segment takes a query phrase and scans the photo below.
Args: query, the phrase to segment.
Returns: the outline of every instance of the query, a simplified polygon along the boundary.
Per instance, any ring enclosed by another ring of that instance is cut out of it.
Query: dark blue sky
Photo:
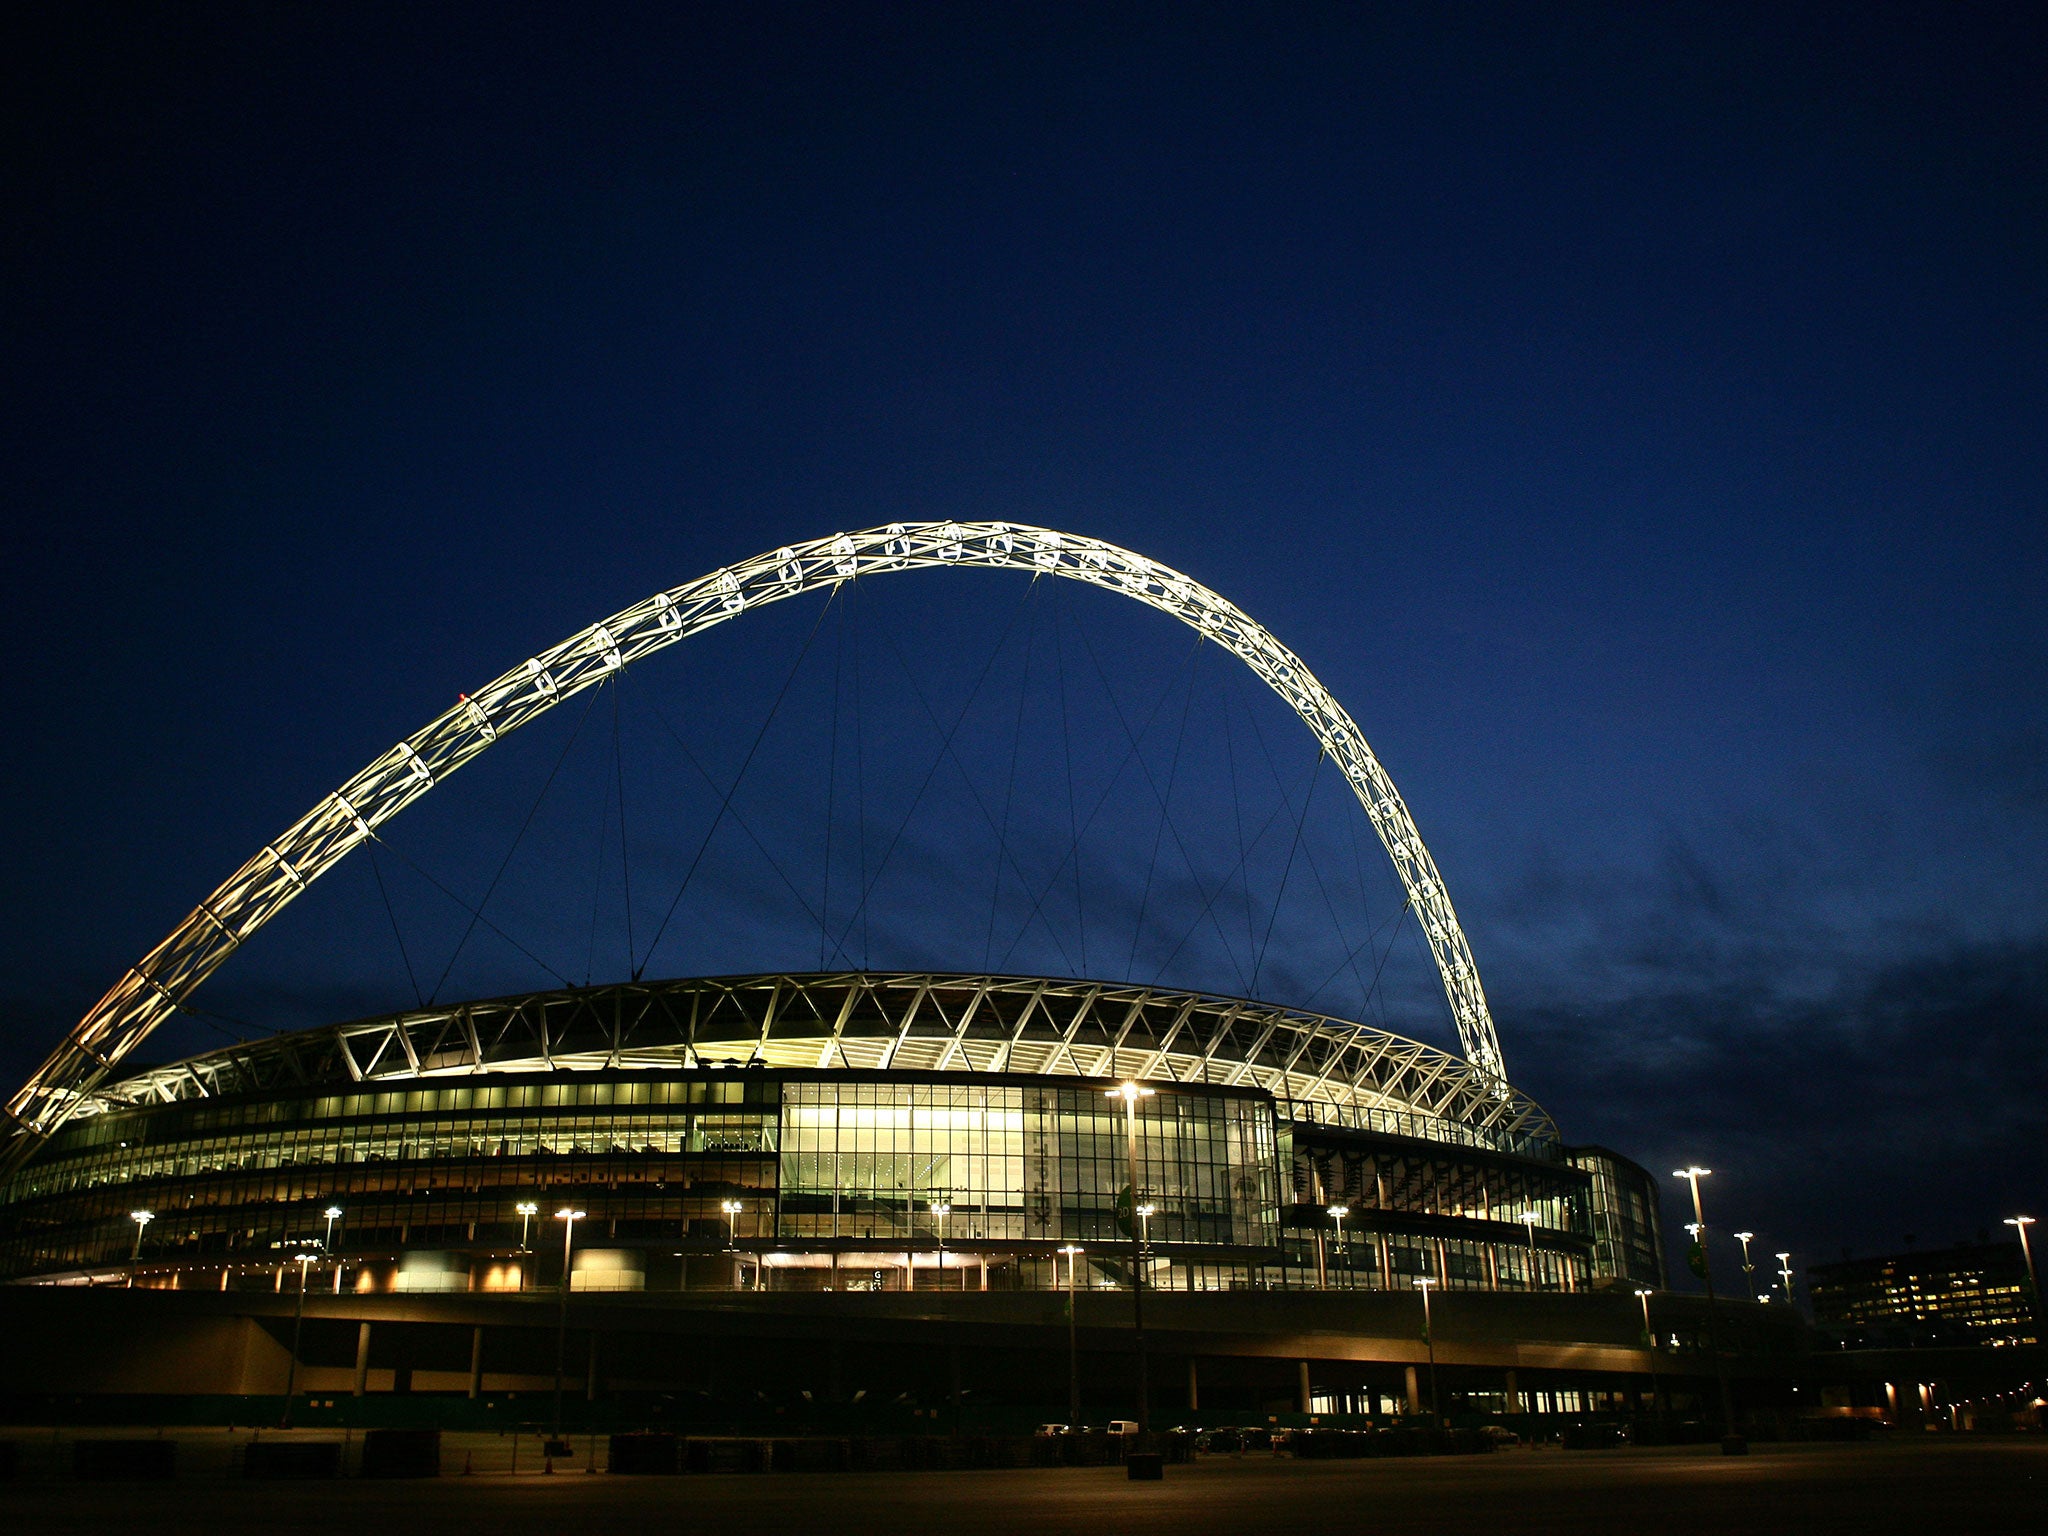
[[[1956,1239],[2048,1202],[2048,956],[2048,506],[2048,45],[2029,7],[690,7],[71,7],[7,25],[3,90],[7,642],[11,659],[0,1062],[12,1080],[193,901],[348,772],[506,665],[650,591],[787,540],[919,516],[1016,518],[1110,537],[1218,586],[1297,649],[1352,710],[1409,798],[1469,928],[1515,1075],[1578,1138],[1716,1168],[1713,1215],[1810,1257]],[[822,908],[888,840],[935,758],[932,714],[967,719],[867,916],[872,963],[980,965],[1088,969],[1304,1001],[1448,1043],[1416,946],[1398,942],[1376,989],[1343,956],[1400,908],[1389,873],[1335,793],[1316,801],[1285,864],[1313,756],[1300,729],[1131,605],[994,577],[926,577],[739,625],[512,742],[395,825],[383,869],[339,872],[201,995],[239,1020],[287,1026],[411,999],[533,986],[549,978],[486,932],[441,975],[466,922],[411,865],[478,899],[556,761],[564,764],[488,911],[573,979],[622,971],[629,909],[641,951],[784,682],[789,693],[690,892],[653,972],[816,964]],[[1072,846],[1068,778],[1080,813],[1107,791],[1051,919],[1003,889],[983,814],[1005,805],[1020,887]],[[1201,907],[1251,842],[1229,927]],[[864,678],[860,803],[851,793],[854,673]],[[151,1049],[221,1043],[196,1020]]]

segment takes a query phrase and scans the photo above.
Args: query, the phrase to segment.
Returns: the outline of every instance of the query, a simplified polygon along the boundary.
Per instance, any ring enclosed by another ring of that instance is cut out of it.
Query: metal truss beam
[[[712,1064],[1107,1077],[1129,1073],[1185,1087],[1263,1085],[1297,1118],[1373,1129],[1373,1112],[1425,1117],[1409,1134],[1508,1146],[1556,1141],[1555,1126],[1533,1101],[1486,1078],[1468,1061],[1435,1047],[1325,1015],[1181,990],[1040,977],[844,972],[627,983],[498,999],[342,1024],[221,1051],[103,1084],[79,1105],[85,1117],[131,1107],[276,1090],[447,1081],[483,1075],[676,1070]],[[1100,1044],[1078,1039],[1093,1020]]]
[[[503,736],[646,656],[752,609],[858,577],[920,568],[987,567],[1062,577],[1120,594],[1184,622],[1235,656],[1295,710],[1352,787],[1394,863],[1441,976],[1465,1056],[1493,1093],[1508,1093],[1498,1039],[1473,957],[1442,880],[1398,791],[1353,720],[1294,653],[1224,597],[1172,568],[1104,541],[1031,525],[947,521],[888,525],[779,548],[662,592],[580,631],[482,686],[352,777],[236,871],[94,1005],[6,1105],[9,1135],[0,1153],[0,1172],[19,1165],[105,1078],[241,944],[384,823]]]

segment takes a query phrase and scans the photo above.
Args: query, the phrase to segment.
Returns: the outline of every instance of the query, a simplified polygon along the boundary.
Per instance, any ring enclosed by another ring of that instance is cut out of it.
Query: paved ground
[[[591,1475],[454,1477],[422,1482],[86,1484],[34,1480],[0,1485],[0,1530],[43,1533],[130,1531],[177,1536],[345,1532],[358,1536],[482,1529],[499,1536],[552,1536],[662,1522],[674,1530],[756,1536],[969,1531],[971,1536],[1077,1531],[1186,1536],[1283,1530],[1388,1533],[1674,1533],[1936,1533],[1940,1536],[2040,1530],[2048,1520],[2048,1437],[1856,1446],[1760,1447],[1748,1458],[1723,1458],[1714,1447],[1598,1452],[1522,1451],[1480,1457],[1344,1462],[1214,1458],[1169,1470],[1164,1484],[1129,1484],[1117,1468],[888,1474],[734,1475],[652,1479]]]

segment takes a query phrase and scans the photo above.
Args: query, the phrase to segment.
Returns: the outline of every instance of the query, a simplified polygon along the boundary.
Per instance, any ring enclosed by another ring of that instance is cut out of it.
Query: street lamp
[[[279,1428],[290,1429],[292,1421],[292,1406],[296,1389],[296,1375],[300,1352],[305,1299],[309,1268],[318,1251],[311,1241],[303,1242],[291,1259],[299,1265],[299,1279],[286,1393]]]
[[[929,1209],[937,1224],[938,1250],[939,1289],[944,1287],[946,1219],[952,1209],[949,1202],[935,1201],[929,1204]]]
[[[1350,1207],[1346,1205],[1332,1204],[1326,1208],[1327,1212],[1333,1219],[1335,1224],[1337,1251],[1341,1259],[1346,1253],[1343,1236],[1343,1221],[1350,1213]],[[1325,1288],[1327,1288],[1327,1269],[1325,1275]]]
[[[2021,1243],[2031,1294],[2031,1301],[2038,1335],[2040,1331],[2041,1307],[2039,1284],[2027,1230],[2036,1220],[2033,1216],[2020,1215],[2004,1219],[2004,1224],[2015,1227]]]
[[[538,1214],[540,1207],[535,1201],[523,1201],[515,1204],[515,1211],[522,1216],[522,1228],[521,1247],[522,1251],[530,1251],[530,1227],[533,1217]]]
[[[1711,1175],[1711,1170],[1694,1165],[1675,1171],[1673,1176],[1688,1181],[1696,1220],[1690,1227],[1699,1259],[1699,1273],[1705,1284],[1708,1308],[1709,1340],[1714,1359],[1722,1409],[1724,1453],[1734,1454],[1746,1449],[1737,1433],[1725,1361],[1719,1341],[1717,1303],[1711,1272],[1711,1264],[1705,1241],[1705,1226],[1698,1180]]]
[[[1535,1229],[1541,1218],[1539,1213],[1532,1209],[1525,1209],[1520,1213],[1518,1218],[1525,1226],[1529,1254],[1530,1280],[1531,1290],[1540,1289],[1539,1259],[1535,1239]]]
[[[334,1252],[332,1240],[335,1222],[344,1214],[343,1208],[336,1205],[330,1205],[322,1212],[326,1222],[326,1230],[323,1239],[323,1247],[332,1258]],[[338,1295],[341,1289],[342,1267],[337,1258],[333,1265],[333,1291]]]
[[[1085,1250],[1080,1246],[1069,1244],[1057,1250],[1068,1257],[1067,1298],[1067,1312],[1069,1343],[1069,1432],[1078,1432],[1080,1425],[1080,1400],[1078,1372],[1076,1305],[1076,1269],[1078,1258]]]
[[[1749,1246],[1756,1234],[1749,1232],[1738,1232],[1733,1234],[1742,1245],[1742,1267],[1745,1277],[1745,1289],[1753,1292],[1753,1265],[1751,1260]]]
[[[1774,1254],[1780,1263],[1779,1275],[1788,1306],[1794,1306],[1793,1277],[1789,1261],[1791,1256],[1789,1251]]]
[[[1149,1434],[1149,1385],[1143,1321],[1144,1274],[1140,1224],[1135,1218],[1131,1226],[1133,1314],[1138,1397],[1137,1420],[1140,1435]],[[1107,1092],[1107,1096],[1122,1100],[1125,1110],[1127,1153],[1127,1178],[1135,1217],[1138,1193],[1135,1106],[1139,1099],[1155,1095],[1155,1090],[1128,1080]]]
[[[721,1202],[720,1208],[728,1223],[729,1237],[728,1248],[736,1254],[733,1270],[733,1290],[740,1290],[742,1265],[737,1253],[737,1218],[744,1208],[739,1200],[728,1199]]]
[[[1642,1310],[1645,1348],[1649,1353],[1649,1362],[1652,1379],[1652,1399],[1657,1408],[1660,1422],[1666,1418],[1658,1369],[1658,1358],[1656,1340],[1651,1325],[1648,1303],[1652,1290],[1639,1288],[1634,1291]]]
[[[1413,1284],[1421,1292],[1424,1315],[1424,1338],[1428,1354],[1430,1388],[1431,1424],[1433,1429],[1442,1427],[1439,1399],[1430,1304],[1430,1289],[1436,1282],[1428,1277],[1416,1277]]]
[[[555,1212],[556,1218],[564,1222],[564,1240],[558,1321],[558,1334],[553,1401],[553,1436],[559,1440],[561,1433],[563,1402],[563,1376],[566,1352],[566,1338],[570,1289],[573,1236],[575,1223],[587,1214],[584,1210],[566,1206]]]
[[[128,1219],[135,1224],[135,1247],[129,1251],[129,1290],[135,1289],[135,1266],[141,1263],[141,1235],[143,1228],[156,1220],[156,1212],[152,1210],[130,1210]],[[2021,1233],[2021,1237],[2025,1237],[2025,1233]]]

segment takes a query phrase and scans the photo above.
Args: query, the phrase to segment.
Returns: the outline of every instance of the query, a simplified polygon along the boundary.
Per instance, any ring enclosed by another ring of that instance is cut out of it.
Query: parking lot
[[[1263,1455],[1203,1457],[1154,1483],[1130,1484],[1116,1466],[943,1472],[631,1477],[564,1470],[552,1475],[483,1473],[414,1481],[247,1482],[225,1479],[93,1484],[28,1477],[0,1486],[0,1526],[22,1531],[102,1533],[116,1523],[173,1536],[238,1536],[244,1532],[404,1532],[480,1526],[507,1536],[578,1529],[593,1521],[681,1521],[696,1533],[820,1528],[849,1534],[972,1526],[977,1536],[1098,1528],[1179,1536],[1271,1530],[1285,1525],[1393,1533],[1649,1531],[1679,1533],[1761,1529],[1870,1533],[1932,1528],[1951,1533],[2034,1528],[2048,1512],[2048,1437],[1929,1439],[1896,1444],[1760,1446],[1748,1457],[1724,1458],[1713,1446],[1600,1451],[1518,1450],[1487,1456],[1313,1462]]]

